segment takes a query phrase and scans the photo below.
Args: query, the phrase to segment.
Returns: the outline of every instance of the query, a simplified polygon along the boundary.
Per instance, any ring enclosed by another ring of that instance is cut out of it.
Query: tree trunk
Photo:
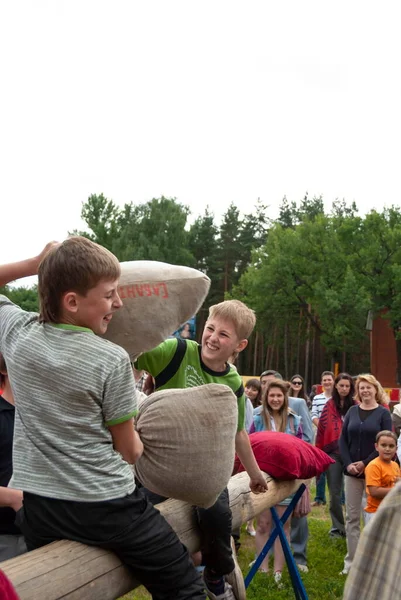
[[[256,334],[254,338],[254,344],[253,363],[253,369],[252,373],[255,374],[257,373],[257,364],[258,350],[259,336],[259,332],[256,332]]]
[[[312,355],[311,376],[311,385],[313,385],[317,380],[318,382],[319,378],[316,373],[316,344],[317,336],[316,329],[313,330],[312,343]]]
[[[264,336],[263,332],[261,332],[260,337],[260,357],[258,367],[258,372],[257,370],[258,375],[262,372],[264,367],[263,368],[264,349]]]
[[[342,360],[342,372],[346,372],[346,340],[344,339],[343,343]]]
[[[288,326],[287,321],[284,326],[284,378],[287,380],[289,378],[288,357]]]
[[[228,260],[226,260],[225,263],[224,280],[224,292],[225,294],[228,290]]]
[[[305,385],[305,389],[309,388],[308,387],[309,375],[309,364],[310,342],[310,329],[311,325],[310,323],[310,319],[307,319],[306,341],[305,348],[305,375],[304,379]],[[310,304],[309,306],[308,304],[308,310],[310,313],[311,308]]]
[[[296,355],[296,360],[295,373],[299,373],[300,371],[300,353],[301,341],[302,321],[302,308],[300,308],[299,320],[298,327],[297,350]]]

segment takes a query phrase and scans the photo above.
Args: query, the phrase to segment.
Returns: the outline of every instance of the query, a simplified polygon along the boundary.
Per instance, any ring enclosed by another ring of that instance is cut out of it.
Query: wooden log
[[[1,567],[13,584],[21,600],[113,600],[140,585],[114,553],[67,540],[62,540],[16,558],[1,563]],[[256,495],[250,492],[248,474],[242,473],[231,478],[228,488],[234,528],[254,517],[264,510],[276,504],[298,489],[302,480],[279,482],[266,475],[269,488],[267,493]],[[191,552],[199,551],[200,541],[199,532],[193,508],[187,504],[176,500],[168,500],[157,507],[177,533],[181,540]]]

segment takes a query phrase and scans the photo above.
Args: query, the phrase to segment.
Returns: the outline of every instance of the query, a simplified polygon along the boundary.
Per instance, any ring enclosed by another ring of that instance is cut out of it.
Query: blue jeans
[[[326,472],[325,472],[320,475],[320,476],[316,478],[316,493],[315,502],[319,502],[326,503],[326,492],[325,494],[326,486]]]

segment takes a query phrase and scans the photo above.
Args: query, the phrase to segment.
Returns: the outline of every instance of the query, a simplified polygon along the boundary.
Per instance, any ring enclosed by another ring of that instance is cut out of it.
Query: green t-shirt
[[[186,351],[179,367],[175,374],[164,384],[159,386],[156,379],[156,389],[186,388],[195,387],[211,383],[218,383],[223,384],[231,388],[237,397],[238,409],[238,432],[245,428],[245,398],[244,389],[241,378],[235,368],[227,363],[225,370],[220,372],[213,371],[204,364],[201,357],[201,346],[190,340],[182,340],[186,345]],[[178,343],[177,338],[171,338],[162,343],[154,349],[141,355],[135,363],[135,368],[146,371],[156,378],[168,366],[175,354]]]

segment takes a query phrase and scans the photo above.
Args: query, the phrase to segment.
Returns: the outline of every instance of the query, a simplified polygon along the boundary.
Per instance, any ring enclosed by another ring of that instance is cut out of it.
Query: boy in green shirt
[[[213,306],[209,309],[209,316],[203,332],[201,346],[190,340],[168,339],[156,348],[139,356],[134,368],[148,371],[155,379],[155,389],[164,389],[194,387],[210,383],[221,383],[231,388],[238,397],[238,427],[236,437],[236,451],[250,478],[250,488],[255,494],[267,491],[267,483],[255,460],[245,428],[245,396],[241,378],[234,367],[228,363],[230,357],[242,351],[246,346],[255,324],[255,313],[239,300],[229,300]],[[206,509],[197,509],[203,540],[202,554],[205,567],[204,576],[210,600],[243,600],[246,596],[241,572],[235,561],[235,557],[231,547],[231,524],[232,518],[227,489],[225,489],[213,507]]]

